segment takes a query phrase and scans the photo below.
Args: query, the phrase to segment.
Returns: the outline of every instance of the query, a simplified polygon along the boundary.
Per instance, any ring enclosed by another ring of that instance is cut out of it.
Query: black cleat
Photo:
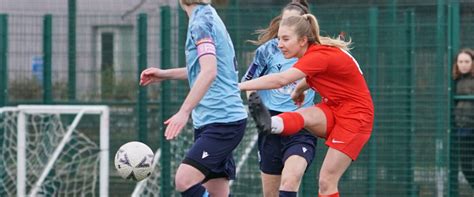
[[[257,92],[252,92],[249,96],[248,100],[250,113],[256,124],[256,126],[259,132],[267,134],[271,134],[271,117],[270,113],[266,107],[265,107],[260,98]]]

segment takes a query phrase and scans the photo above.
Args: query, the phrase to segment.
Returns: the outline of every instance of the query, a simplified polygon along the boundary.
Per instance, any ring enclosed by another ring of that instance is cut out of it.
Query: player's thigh
[[[327,119],[325,112],[320,107],[314,106],[315,107],[302,108],[296,111],[299,113],[303,116],[304,120],[305,128],[310,131],[313,135],[324,138],[325,136],[326,138],[327,128]]]
[[[178,186],[183,187],[189,187],[198,183],[204,180],[205,176],[201,171],[190,165],[186,164],[180,164],[177,170],[175,177],[175,181]]]
[[[229,180],[226,178],[218,178],[214,179],[211,179],[202,185],[206,188],[206,190],[209,192],[210,196],[225,196],[225,197],[229,196],[230,191],[229,188]]]
[[[279,175],[267,174],[263,172],[261,172],[261,176],[262,186],[264,197],[278,197],[279,193],[279,189],[281,178],[281,176]]]

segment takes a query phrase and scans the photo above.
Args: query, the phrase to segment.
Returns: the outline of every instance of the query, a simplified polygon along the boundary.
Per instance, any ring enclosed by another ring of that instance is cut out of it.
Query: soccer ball
[[[140,181],[148,177],[152,172],[154,168],[153,160],[154,158],[154,154],[152,150],[146,145],[140,142],[133,141],[125,144],[120,147],[115,156],[115,166],[120,176],[125,179],[130,179],[136,181]]]

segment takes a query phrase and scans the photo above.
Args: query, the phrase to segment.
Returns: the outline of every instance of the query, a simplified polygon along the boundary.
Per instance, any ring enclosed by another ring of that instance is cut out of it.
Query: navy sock
[[[284,191],[280,190],[279,193],[279,197],[297,197],[297,192],[289,191]]]
[[[185,191],[183,192],[181,192],[181,196],[184,197],[202,197],[206,195],[204,194],[208,194],[207,193],[206,189],[203,187],[201,183],[197,183],[199,184],[194,185]]]

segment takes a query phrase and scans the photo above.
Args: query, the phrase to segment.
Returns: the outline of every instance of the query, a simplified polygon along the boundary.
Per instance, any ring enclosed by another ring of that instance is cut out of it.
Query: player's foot
[[[261,100],[257,92],[252,92],[249,96],[248,100],[250,113],[254,120],[256,124],[256,126],[259,132],[264,132],[262,133],[270,134],[271,132],[271,116],[268,110],[264,105]]]

